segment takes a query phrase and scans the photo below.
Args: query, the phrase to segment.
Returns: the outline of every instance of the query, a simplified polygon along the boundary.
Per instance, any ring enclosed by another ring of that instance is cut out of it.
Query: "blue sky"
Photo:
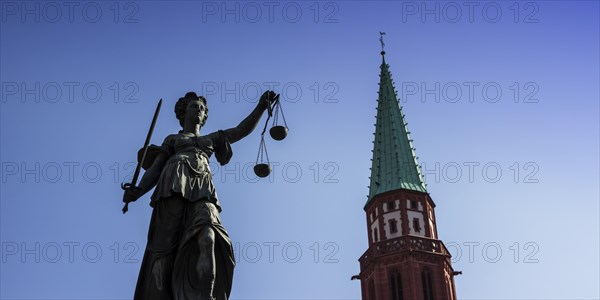
[[[0,297],[4,299],[131,299],[144,247],[151,210],[148,195],[131,205],[129,214],[121,215],[121,183],[131,177],[136,150],[142,145],[158,98],[165,99],[152,142],[157,144],[180,128],[172,110],[176,99],[191,90],[208,97],[209,117],[203,133],[234,126],[252,110],[261,91],[270,87],[279,93],[291,134],[282,142],[266,140],[274,171],[270,178],[258,180],[251,174],[260,138],[260,130],[234,145],[234,157],[227,167],[210,164],[223,208],[222,219],[235,244],[238,263],[231,297],[235,299],[360,299],[360,283],[348,279],[359,272],[358,260],[368,245],[363,205],[366,201],[380,63],[379,31],[385,31],[386,55],[436,210],[439,235],[453,255],[453,266],[464,273],[455,279],[459,299],[599,299],[599,289],[599,5],[597,1],[479,2],[312,2],[197,2],[187,1],[75,2],[2,1],[0,27],[0,130],[2,177],[0,193],[1,241]]]

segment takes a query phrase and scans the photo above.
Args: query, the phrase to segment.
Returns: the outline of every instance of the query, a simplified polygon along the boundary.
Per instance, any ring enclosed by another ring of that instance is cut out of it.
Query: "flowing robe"
[[[201,293],[205,292],[210,281],[202,272],[201,249],[201,239],[208,226],[214,231],[214,262],[215,270],[213,298],[217,300],[227,300],[230,294],[235,263],[231,241],[220,220],[221,206],[214,187],[207,159],[214,153],[221,165],[227,164],[233,154],[226,136],[221,130],[208,135],[198,137],[183,133],[170,135],[165,138],[162,147],[154,149],[167,153],[169,157],[163,168],[151,200],[153,211],[149,228],[147,245],[139,275],[134,298],[138,300],[154,299],[167,300],[199,299]]]

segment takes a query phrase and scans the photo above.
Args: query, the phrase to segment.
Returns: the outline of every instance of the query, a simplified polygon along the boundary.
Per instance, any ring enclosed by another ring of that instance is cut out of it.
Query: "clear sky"
[[[358,260],[368,245],[363,206],[367,196],[380,62],[379,31],[385,31],[386,55],[431,196],[435,202],[439,235],[453,255],[453,267],[464,274],[455,278],[459,299],[599,299],[599,5],[598,1],[480,2],[313,2],[106,1],[86,2],[0,1],[0,55],[1,233],[0,294],[1,299],[131,299],[145,245],[150,212],[149,195],[132,204],[128,213],[122,216],[120,183],[131,179],[136,152],[142,145],[158,98],[165,99],[152,142],[159,145],[165,136],[180,130],[172,109],[177,98],[192,90],[208,97],[209,117],[203,134],[237,125],[254,107],[260,93],[269,87],[280,93],[290,132],[286,141],[266,140],[274,172],[270,178],[258,180],[252,171],[259,144],[260,129],[234,145],[232,163],[222,168],[213,160],[214,180],[223,206],[222,219],[234,242],[237,258],[232,299],[360,299],[360,283],[349,278],[359,272]]]

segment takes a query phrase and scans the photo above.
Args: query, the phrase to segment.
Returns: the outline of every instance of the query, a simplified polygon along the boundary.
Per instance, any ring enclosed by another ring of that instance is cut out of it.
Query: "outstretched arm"
[[[275,96],[275,93],[272,91],[266,91],[261,97],[256,107],[244,120],[239,123],[236,127],[225,130],[224,131],[230,143],[234,143],[249,135],[256,127],[264,111],[268,108]]]

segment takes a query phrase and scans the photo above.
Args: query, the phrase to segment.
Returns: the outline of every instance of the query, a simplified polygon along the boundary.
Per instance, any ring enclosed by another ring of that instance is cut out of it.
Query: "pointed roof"
[[[427,192],[412,144],[402,110],[398,101],[389,67],[385,60],[385,51],[381,51],[382,57],[377,114],[376,119],[373,155],[369,190],[368,203],[376,195],[393,190],[404,189],[422,192]]]

